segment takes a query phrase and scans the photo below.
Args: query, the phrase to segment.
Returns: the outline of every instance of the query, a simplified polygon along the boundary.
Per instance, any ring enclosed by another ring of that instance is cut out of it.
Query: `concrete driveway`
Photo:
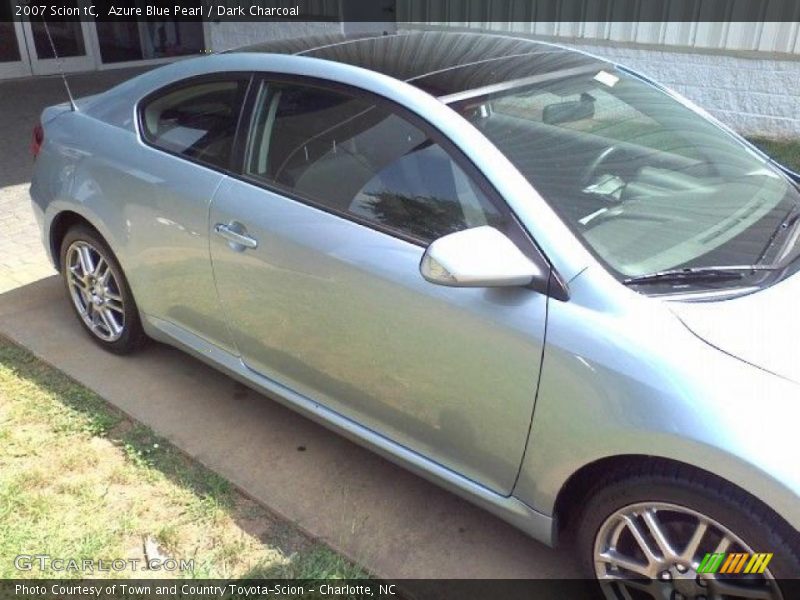
[[[382,578],[575,578],[574,561],[563,551],[554,551],[530,539],[489,514],[340,437],[170,347],[154,344],[135,356],[122,358],[103,352],[88,339],[69,310],[64,290],[45,260],[26,195],[31,167],[27,149],[29,133],[42,106],[64,100],[60,80],[52,78],[0,83],[0,137],[5,142],[0,149],[0,332],[92,389],[125,412],[149,426],[275,512],[349,556]],[[91,93],[130,76],[130,72],[111,72],[71,77],[76,95]]]

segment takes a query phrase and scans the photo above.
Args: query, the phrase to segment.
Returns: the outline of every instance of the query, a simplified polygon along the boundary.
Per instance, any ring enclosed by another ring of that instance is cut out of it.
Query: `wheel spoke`
[[[656,542],[663,558],[668,559],[672,559],[678,556],[670,544],[662,527],[657,518],[657,511],[653,509],[648,509],[641,515],[652,537]]]
[[[91,249],[87,246],[82,245],[77,248],[78,256],[83,274],[85,276],[89,275],[94,272],[94,262],[91,255]]]
[[[608,550],[599,554],[598,558],[614,567],[620,568],[640,575],[649,578],[653,577],[654,571],[649,564],[643,564],[625,556],[613,549]]]
[[[86,283],[82,277],[78,276],[74,269],[70,268],[69,276],[70,278],[70,282],[84,292],[88,292],[88,287]]]
[[[94,269],[92,274],[96,279],[104,284],[110,274],[110,270],[108,265],[104,258],[100,256]]]
[[[75,300],[75,304],[78,310],[81,315],[89,315],[91,311],[92,304],[88,293],[79,288],[75,288],[75,293],[79,298],[79,300]]]
[[[87,314],[91,314],[94,309],[94,306],[91,298],[91,294],[86,291],[80,290],[79,289],[79,293],[83,302],[85,310]]]
[[[124,316],[124,309],[121,303],[115,302],[107,298],[106,307],[107,309],[118,313]]]
[[[697,526],[691,538],[688,542],[682,554],[682,558],[690,563],[694,564],[694,560],[701,542],[707,530],[708,526],[705,521],[699,521]]]
[[[722,553],[726,552],[731,545],[733,541],[726,535],[724,535],[713,552],[714,553]]]
[[[629,531],[630,531],[646,558],[649,566],[653,565],[658,561],[658,557],[654,553],[645,537],[645,536],[635,519],[625,514],[622,518],[623,518]]]
[[[115,336],[120,333],[121,329],[116,322],[114,318],[107,309],[99,309],[98,312],[103,323],[107,330],[110,335]]]
[[[618,581],[616,587],[622,595],[623,600],[633,600],[629,591],[627,587],[622,581]],[[612,592],[612,594],[610,597],[607,593],[605,597],[618,598],[618,596]]]
[[[91,319],[92,327],[96,330],[103,325],[101,317],[100,312],[91,302],[89,305],[89,314]]]
[[[83,268],[83,264],[80,252],[78,248],[72,250],[68,259],[68,263],[70,271],[75,274],[75,276],[81,278],[79,279],[84,279],[86,274]]]
[[[624,599],[625,600],[633,600],[628,589],[627,585],[623,583],[618,584],[618,588],[622,595]]]

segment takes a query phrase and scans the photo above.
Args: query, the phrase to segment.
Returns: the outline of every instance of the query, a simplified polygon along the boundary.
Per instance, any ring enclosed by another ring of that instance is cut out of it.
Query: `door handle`
[[[259,241],[247,235],[242,225],[232,221],[232,223],[227,225],[222,223],[217,223],[213,229],[216,233],[227,240],[231,243],[247,249],[256,249]]]

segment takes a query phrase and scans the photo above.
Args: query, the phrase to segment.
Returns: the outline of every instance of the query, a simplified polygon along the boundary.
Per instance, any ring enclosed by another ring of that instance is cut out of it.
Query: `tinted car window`
[[[634,140],[638,143],[661,151],[665,142],[662,127],[657,121],[609,92],[600,84],[588,91],[557,89],[522,95],[508,95],[496,98],[491,105],[492,110],[500,114],[516,117],[554,127],[601,136],[615,141],[628,142]],[[671,151],[692,158],[701,158],[697,148],[686,140],[681,144],[670,143]]]
[[[337,212],[356,216],[423,241],[429,241],[455,231],[488,224],[500,228],[505,226],[504,217],[441,146],[432,141],[424,132],[388,109],[369,100],[322,88],[281,84],[263,86],[258,99],[246,167],[247,173]]]
[[[714,124],[659,89],[621,70],[600,70],[588,73],[556,75],[544,82],[514,86],[453,105],[497,146],[620,280],[674,269],[766,264],[788,258],[773,244],[787,215],[799,201],[798,191],[774,166]]]
[[[141,119],[144,138],[152,144],[167,151],[180,154],[212,166],[223,167],[228,165],[238,118],[240,83],[233,81],[218,81],[186,86],[147,101],[142,108]]]

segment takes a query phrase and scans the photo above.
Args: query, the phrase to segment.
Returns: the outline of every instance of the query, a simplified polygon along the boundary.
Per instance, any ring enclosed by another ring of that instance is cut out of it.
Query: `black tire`
[[[60,263],[63,280],[70,304],[76,317],[83,328],[96,343],[104,349],[116,354],[128,354],[142,347],[147,342],[147,337],[142,327],[139,312],[125,275],[118,261],[106,242],[98,232],[89,226],[78,224],[69,229],[62,240],[60,251]],[[82,315],[73,299],[73,292],[69,284],[70,268],[68,261],[68,250],[78,241],[88,245],[106,262],[113,276],[117,289],[113,290],[122,298],[122,319],[121,332],[114,334],[117,339],[109,340],[103,339],[91,328]]]
[[[677,505],[705,515],[726,528],[754,551],[774,553],[767,569],[779,583],[785,600],[797,593],[800,575],[800,534],[764,504],[751,495],[732,485],[707,473],[685,466],[659,461],[649,465],[609,473],[598,481],[587,495],[574,539],[584,573],[590,578],[596,578],[594,554],[596,541],[603,525],[615,512],[631,505],[653,502]],[[713,548],[699,550],[711,552]]]

